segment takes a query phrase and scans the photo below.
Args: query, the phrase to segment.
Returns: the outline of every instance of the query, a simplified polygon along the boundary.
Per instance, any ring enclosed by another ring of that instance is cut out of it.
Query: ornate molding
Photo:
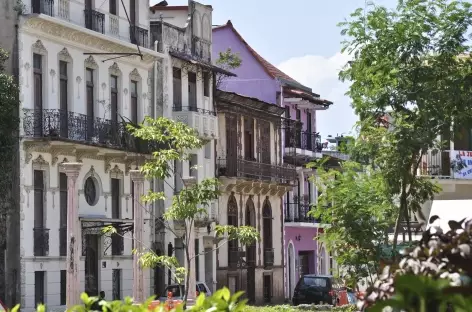
[[[33,53],[44,55],[47,54],[47,51],[43,44],[41,40],[38,40],[32,45],[32,49]]]
[[[122,179],[124,178],[124,174],[122,170],[120,169],[118,165],[115,165],[110,171],[110,178],[115,179]]]
[[[85,67],[93,69],[98,69],[98,65],[96,61],[93,56],[90,55],[88,58],[86,58],[84,62],[85,66]]]
[[[113,53],[136,53],[137,51],[136,47],[126,46],[130,44],[124,41],[122,45],[111,38],[109,40],[101,38],[92,34],[87,33],[81,30],[77,30],[67,26],[46,20],[40,16],[30,16],[25,22],[22,28],[25,31],[34,35],[40,33],[44,36],[66,41],[73,45],[85,47],[96,50]],[[149,65],[156,60],[156,56],[147,49],[141,49],[143,56],[143,60],[138,56],[130,56],[126,58],[129,61],[135,63],[146,63]]]
[[[49,163],[44,159],[42,155],[39,155],[37,158],[32,161],[33,169],[34,170],[48,170],[49,168]]]
[[[104,158],[104,169],[105,173],[109,173],[111,169],[111,162],[118,162],[116,161],[124,162],[125,157],[126,159],[126,154],[122,153],[124,154],[112,155],[105,155]]]
[[[137,81],[142,81],[142,79],[141,75],[140,75],[138,70],[135,68],[130,72],[129,76],[131,81],[132,80]]]
[[[58,54],[58,59],[61,61],[70,62],[68,63],[72,62],[72,57],[69,52],[67,48],[64,47]]]
[[[109,74],[112,75],[117,76],[121,76],[122,74],[121,70],[116,62],[114,62],[109,68]]]

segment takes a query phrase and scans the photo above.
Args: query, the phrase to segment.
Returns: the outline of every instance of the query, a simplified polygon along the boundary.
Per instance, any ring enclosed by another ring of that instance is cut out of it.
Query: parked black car
[[[293,305],[306,304],[318,304],[322,303],[336,305],[338,301],[338,291],[341,287],[341,285],[333,276],[327,275],[321,275],[309,274],[301,277],[294,290],[294,294],[292,300]]]

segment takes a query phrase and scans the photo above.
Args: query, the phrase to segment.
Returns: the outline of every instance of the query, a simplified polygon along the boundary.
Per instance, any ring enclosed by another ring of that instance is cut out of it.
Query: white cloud
[[[348,60],[348,56],[337,52],[336,54],[328,58],[316,55],[308,55],[301,57],[294,57],[283,62],[277,67],[284,72],[301,83],[311,88],[314,93],[320,94],[321,98],[327,99],[335,103],[327,110],[317,112],[317,129],[321,134],[323,139],[329,134],[333,135],[352,132],[353,127],[358,118],[351,107],[349,97],[344,95],[347,90],[348,85],[339,81],[338,77],[338,73]]]

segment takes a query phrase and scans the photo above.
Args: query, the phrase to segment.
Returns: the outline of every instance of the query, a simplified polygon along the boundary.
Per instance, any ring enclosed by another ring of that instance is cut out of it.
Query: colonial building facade
[[[255,99],[228,92],[219,91],[217,103],[220,138],[217,145],[217,169],[223,192],[218,204],[220,210],[219,223],[236,226],[247,225],[256,228],[261,236],[261,240],[250,246],[243,246],[237,241],[230,241],[218,250],[218,287],[227,286],[232,291],[245,290],[250,303],[258,304],[284,302],[284,286],[279,282],[283,279],[284,269],[283,232],[283,195],[292,188],[296,175],[295,167],[283,166],[280,150],[281,134],[281,116],[284,110],[278,106]]]
[[[332,102],[321,98],[308,87],[304,86],[272,65],[253,49],[238,32],[229,20],[225,25],[213,27],[213,50],[214,54],[230,48],[242,58],[242,65],[233,71],[238,77],[225,80],[220,88],[257,99],[277,106],[284,111],[281,129],[280,148],[278,156],[284,163],[295,166],[297,170],[296,186],[285,195],[283,201],[284,228],[283,233],[284,258],[286,264],[284,277],[285,293],[286,298],[291,298],[295,285],[301,275],[311,273],[329,274],[331,271],[329,255],[322,246],[318,246],[316,238],[320,228],[319,222],[309,215],[310,205],[317,202],[317,188],[308,179],[316,174],[315,170],[306,168],[306,164],[313,160],[322,157],[323,146],[316,128],[316,115],[318,111],[328,109]]]
[[[208,141],[203,149],[192,151],[189,161],[175,162],[174,167],[184,179],[193,178],[198,182],[206,178],[215,178],[215,142],[219,137],[217,116],[213,101],[215,84],[214,77],[216,72],[228,75],[232,74],[212,65],[212,35],[211,31],[212,19],[212,7],[191,1],[188,6],[169,6],[162,4],[158,4],[150,8],[151,12],[150,19],[152,41],[158,43],[158,51],[163,52],[165,56],[156,78],[162,77],[162,83],[158,84],[156,91],[159,115],[182,122],[197,130],[200,136]],[[195,280],[205,282],[212,292],[216,289],[216,251],[214,239],[214,230],[218,215],[218,206],[216,202],[210,204],[207,214],[198,218],[193,238],[188,242],[191,255],[197,255],[191,262],[190,273],[190,289],[195,289]],[[172,234],[179,232],[162,230],[165,234],[165,243],[162,247],[162,251],[177,258],[181,266],[186,266],[185,256],[182,239]],[[169,206],[171,197],[184,186],[184,182],[176,175],[161,186],[169,199],[164,205]],[[165,272],[166,278],[160,271],[161,289],[156,289],[156,293],[161,293],[166,284],[176,283],[172,276],[171,272]],[[189,298],[193,300],[194,292],[189,291]]]
[[[33,311],[38,303],[44,303],[51,309],[78,304],[83,290],[93,296],[104,290],[107,299],[119,299],[132,295],[138,302],[151,294],[151,273],[139,267],[131,249],[148,247],[153,239],[153,209],[140,203],[140,196],[153,185],[143,179],[136,170],[153,149],[149,144],[132,138],[126,130],[124,119],[134,123],[141,122],[144,116],[155,114],[150,102],[149,72],[162,54],[150,49],[148,36],[149,22],[147,1],[124,1],[124,8],[119,0],[110,0],[105,7],[91,1],[69,1],[33,0],[25,4],[19,13],[18,46],[21,121],[20,130],[20,178],[21,197],[18,245],[21,270],[16,277],[20,285],[13,303],[21,303],[22,310]],[[118,233],[105,235],[102,230],[106,226],[113,226]]]

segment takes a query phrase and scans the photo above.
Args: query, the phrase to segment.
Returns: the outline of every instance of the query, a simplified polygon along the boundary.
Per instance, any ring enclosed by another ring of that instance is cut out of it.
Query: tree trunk
[[[395,261],[397,257],[396,254],[396,250],[399,231],[400,230],[401,220],[403,216],[404,212],[407,208],[407,204],[406,197],[407,195],[406,188],[403,183],[402,188],[402,190],[400,198],[400,207],[398,215],[395,226],[393,241],[393,246],[392,246],[394,254],[394,258],[393,260]]]
[[[190,269],[191,261],[189,255],[189,251],[188,246],[189,245],[185,244],[185,251],[186,255],[187,267],[185,281],[185,286],[183,299],[184,303],[185,306],[187,301],[189,288],[190,276]]]
[[[410,214],[408,210],[405,210],[406,222],[408,234],[410,244],[412,241],[412,235],[410,223]]]

